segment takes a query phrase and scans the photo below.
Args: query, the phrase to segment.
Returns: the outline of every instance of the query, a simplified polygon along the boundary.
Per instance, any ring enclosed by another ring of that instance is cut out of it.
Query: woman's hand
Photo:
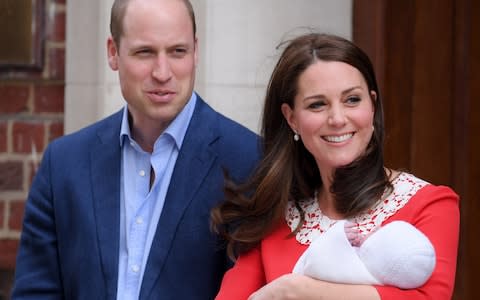
[[[299,299],[304,300],[331,300],[344,299],[367,300],[380,300],[380,296],[375,288],[369,285],[358,285],[333,283],[314,279],[307,276],[296,274],[286,274],[272,281],[251,295],[247,300],[295,300]]]
[[[251,295],[247,300],[286,300],[303,299],[307,299],[303,292],[312,282],[314,280],[306,276],[295,274],[286,274],[276,279],[263,287]]]

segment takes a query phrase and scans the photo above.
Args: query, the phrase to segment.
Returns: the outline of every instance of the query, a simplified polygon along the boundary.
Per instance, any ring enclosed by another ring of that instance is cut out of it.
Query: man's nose
[[[157,80],[161,82],[163,82],[167,81],[171,78],[172,74],[170,66],[170,62],[166,56],[167,55],[159,54],[155,62],[154,68],[153,68],[152,72],[152,76]]]

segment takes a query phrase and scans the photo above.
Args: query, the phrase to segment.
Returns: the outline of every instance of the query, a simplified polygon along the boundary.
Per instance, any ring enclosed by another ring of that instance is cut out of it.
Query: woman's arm
[[[381,299],[377,291],[373,286],[364,285],[339,284],[313,279],[306,276],[295,274],[286,274],[269,283],[251,295],[247,300],[269,300],[273,299],[278,300],[336,300],[340,299],[345,300],[379,300]]]
[[[250,294],[257,290],[265,284],[265,276],[259,248],[255,248],[247,253],[241,255],[232,268],[226,272],[223,278],[220,290],[215,299],[218,300],[246,300]]]
[[[404,290],[387,286],[380,286],[376,287],[382,299],[397,300],[403,299],[422,300],[427,299],[444,300],[451,299],[454,287],[459,236],[460,217],[458,204],[459,198],[450,188],[442,186],[437,186],[429,185],[420,190],[403,209],[393,216],[387,221],[404,220],[411,223],[418,229],[426,235],[434,246],[436,258],[436,264],[432,275],[424,285],[416,289]]]
[[[399,299],[424,300],[428,299],[443,300],[451,299],[453,291],[455,275],[459,232],[459,220],[458,197],[451,189],[444,187],[427,186],[417,193],[404,208],[388,219],[386,223],[397,220],[403,220],[412,224],[427,236],[435,248],[436,256],[436,265],[433,273],[429,280],[420,288],[404,290],[390,286],[357,285],[332,283],[313,279],[302,275],[290,274],[284,275],[274,280],[251,295],[249,300],[277,299],[281,300],[292,299],[320,299],[324,300],[333,299],[383,299],[394,300]]]

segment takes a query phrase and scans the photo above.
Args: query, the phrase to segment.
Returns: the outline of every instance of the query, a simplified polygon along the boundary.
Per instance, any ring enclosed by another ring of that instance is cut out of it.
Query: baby
[[[405,289],[411,289],[423,285],[431,275],[435,266],[435,252],[433,246],[426,236],[412,225],[403,221],[394,221],[381,227],[367,235],[360,234],[351,222],[343,220],[338,222],[314,240],[298,261],[294,268],[293,273],[302,274],[318,279],[332,282],[356,284],[390,285]]]

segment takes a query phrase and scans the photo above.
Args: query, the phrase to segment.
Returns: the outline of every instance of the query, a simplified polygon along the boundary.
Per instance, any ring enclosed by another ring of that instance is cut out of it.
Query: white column
[[[242,0],[191,0],[196,14],[200,51],[200,61],[197,71],[197,79],[195,88],[203,98],[217,110],[258,132],[263,98],[268,80],[274,64],[278,58],[281,50],[274,50],[280,42],[305,31],[306,26],[319,31],[337,34],[350,39],[352,32],[352,0]],[[67,1],[67,52],[65,132],[68,133],[95,121],[119,109],[124,103],[121,96],[116,73],[109,69],[106,58],[106,39],[109,33],[109,17],[112,0],[101,1],[87,0],[85,1]]]
[[[110,69],[107,63],[106,40],[109,34],[109,24],[110,10],[113,0],[85,0],[83,1],[67,1],[66,62],[65,114],[65,132],[69,133],[94,122],[120,108],[125,103],[122,99],[118,85],[117,74]]]
[[[298,34],[307,32],[306,27],[319,31],[337,34],[350,39],[352,32],[352,0],[293,0],[198,0],[192,2],[194,6],[202,3],[200,10],[203,14],[197,17],[203,31],[199,32],[200,36],[201,61],[199,70],[201,75],[197,81],[197,90],[210,104],[220,111],[255,131],[259,130],[259,119],[263,105],[263,99],[271,72],[282,50],[275,50],[279,43]]]

